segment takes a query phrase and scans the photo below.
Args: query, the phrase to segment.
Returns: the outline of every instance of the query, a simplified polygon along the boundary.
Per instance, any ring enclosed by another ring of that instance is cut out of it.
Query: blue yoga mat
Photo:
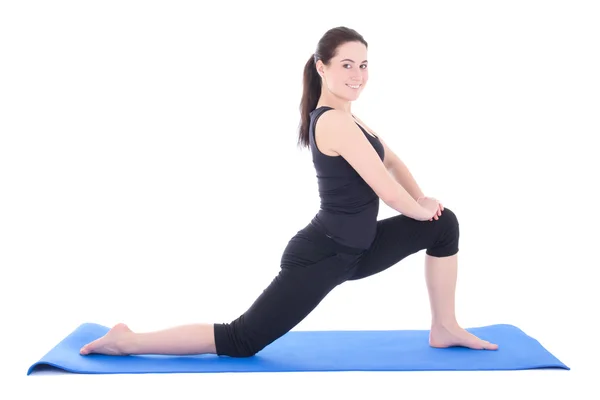
[[[80,326],[37,362],[28,369],[28,375],[45,366],[55,367],[68,372],[92,374],[167,373],[264,372],[319,371],[377,371],[474,370],[513,370],[543,368],[555,368],[570,369],[549,352],[536,340],[514,326],[505,324],[487,326],[468,329],[471,333],[499,345],[499,350],[473,350],[459,347],[440,349],[430,347],[428,343],[429,330],[352,331],[291,331],[268,346],[256,355],[248,358],[235,358],[212,355],[185,356],[143,355],[128,356],[80,355],[79,350],[85,344],[106,334],[110,328],[96,324],[87,323]]]

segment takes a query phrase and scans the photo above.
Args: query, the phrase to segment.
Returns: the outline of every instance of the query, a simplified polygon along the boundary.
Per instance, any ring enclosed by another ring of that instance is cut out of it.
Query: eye
[[[360,67],[363,69],[366,69],[367,68],[367,64],[362,64]],[[351,64],[343,64],[343,66],[344,68],[351,67]]]

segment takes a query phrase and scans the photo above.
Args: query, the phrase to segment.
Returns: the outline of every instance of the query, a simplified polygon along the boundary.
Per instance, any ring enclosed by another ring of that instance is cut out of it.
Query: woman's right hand
[[[433,198],[429,197],[422,197],[417,200],[417,203],[421,205],[427,211],[427,215],[420,219],[422,221],[426,221],[430,220],[436,216],[438,212],[439,208],[439,201]]]

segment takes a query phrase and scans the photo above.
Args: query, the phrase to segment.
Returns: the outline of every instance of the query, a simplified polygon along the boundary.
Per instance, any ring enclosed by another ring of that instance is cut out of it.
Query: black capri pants
[[[337,286],[346,281],[362,279],[385,270],[411,254],[426,249],[426,254],[437,257],[451,256],[458,252],[459,226],[456,216],[450,209],[445,208],[438,220],[428,221],[418,221],[401,214],[377,221],[376,237],[368,249],[358,249],[345,246],[333,240],[310,223],[291,238],[282,255],[279,273],[246,312],[230,323],[214,324],[216,352],[219,356],[251,357],[293,328],[300,322]]]

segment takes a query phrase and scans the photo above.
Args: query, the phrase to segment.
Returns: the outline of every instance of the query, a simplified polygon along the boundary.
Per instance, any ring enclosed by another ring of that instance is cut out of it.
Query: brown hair
[[[301,118],[299,126],[299,130],[298,145],[302,147],[309,147],[309,133],[310,113],[315,109],[321,94],[321,78],[316,69],[316,62],[320,60],[327,65],[336,54],[337,48],[341,45],[350,42],[358,41],[368,47],[368,43],[359,33],[352,29],[342,26],[327,30],[318,43],[314,54],[310,56],[304,67],[303,80],[303,91],[300,106],[300,110]]]

